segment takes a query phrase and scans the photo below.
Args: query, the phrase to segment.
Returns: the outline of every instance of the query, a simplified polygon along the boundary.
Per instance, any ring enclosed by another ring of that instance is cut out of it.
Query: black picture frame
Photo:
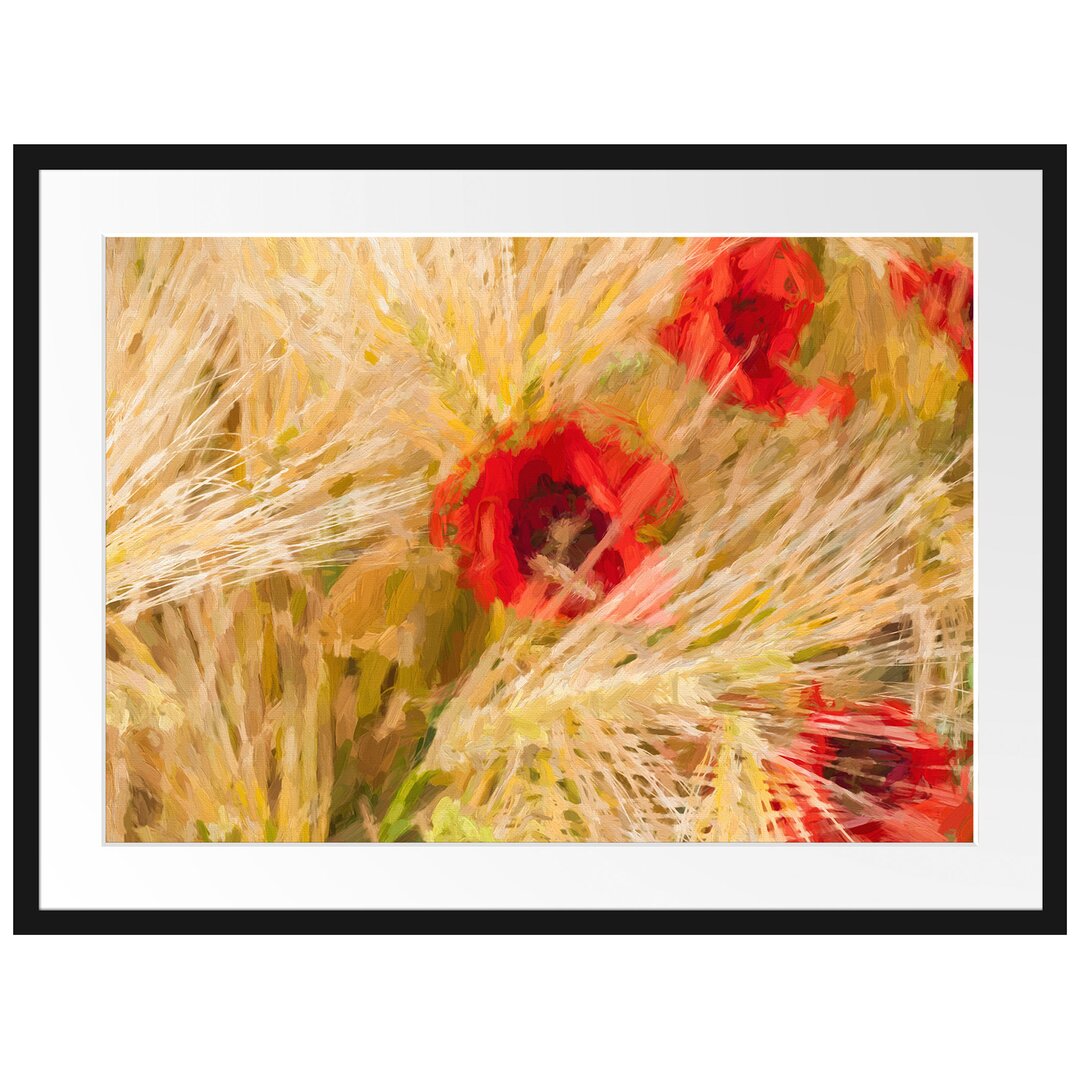
[[[389,933],[511,933],[526,924],[532,932],[573,934],[726,932],[735,925],[740,933],[850,934],[888,932],[903,934],[1062,934],[1066,932],[1066,785],[1061,775],[1066,749],[1064,709],[1056,709],[1049,728],[1043,715],[1042,888],[1041,909],[695,910],[383,910],[361,909],[241,910],[237,909],[109,910],[42,909],[40,902],[39,646],[40,595],[39,522],[39,377],[39,179],[42,170],[273,170],[281,167],[282,145],[19,145],[14,148],[14,237],[20,265],[14,281],[14,400],[18,402],[18,431],[14,495],[20,518],[15,596],[21,613],[14,657],[17,671],[33,671],[36,677],[20,681],[13,733],[14,754],[13,922],[15,934],[267,933],[320,934],[357,932],[358,925]],[[1042,173],[1042,334],[1063,357],[1066,338],[1066,147],[1062,145],[818,145],[699,145],[662,147],[664,168],[726,171],[735,160],[741,169],[799,170],[1030,170]],[[372,160],[392,169],[593,170],[640,169],[657,148],[640,146],[420,145],[408,146],[310,145],[303,147],[303,163],[293,154],[289,169],[370,169]],[[1061,680],[1065,665],[1065,638],[1052,614],[1043,580],[1043,674]],[[1065,508],[1057,499],[1043,508],[1043,565],[1065,566]],[[1043,424],[1044,487],[1060,491],[1065,479],[1065,437],[1063,424]],[[1061,375],[1043,381],[1043,416],[1063,393]],[[358,910],[378,918],[357,923]]]

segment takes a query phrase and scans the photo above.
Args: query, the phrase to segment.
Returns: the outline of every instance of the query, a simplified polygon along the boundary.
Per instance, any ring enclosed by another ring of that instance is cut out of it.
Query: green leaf
[[[796,663],[802,663],[813,660],[833,659],[846,655],[850,650],[849,646],[843,644],[829,643],[816,644],[818,645],[809,646],[797,651],[791,655],[791,662]]]
[[[415,770],[408,774],[396,792],[379,828],[379,841],[384,842],[393,842],[412,828],[411,815],[415,810],[429,782],[436,773],[431,770]]]
[[[462,812],[459,801],[444,796],[438,803],[432,813],[430,840],[434,842],[465,842],[494,841],[495,837],[490,827],[481,825]]]

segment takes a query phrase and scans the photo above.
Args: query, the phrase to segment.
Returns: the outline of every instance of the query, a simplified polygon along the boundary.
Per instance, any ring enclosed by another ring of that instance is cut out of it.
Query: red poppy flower
[[[660,540],[646,529],[664,521],[683,502],[673,467],[658,456],[626,448],[627,437],[638,435],[630,422],[579,413],[572,417],[551,419],[525,430],[510,427],[496,433],[488,452],[465,459],[436,490],[430,525],[431,540],[438,548],[451,541],[460,553],[461,580],[486,608],[497,598],[522,613],[542,617],[571,617],[589,608],[637,569]],[[592,438],[585,432],[599,428]]]
[[[919,305],[928,328],[932,333],[945,335],[956,347],[960,362],[969,379],[973,379],[974,332],[973,328],[974,298],[972,269],[959,262],[951,262],[939,265],[931,273],[913,261],[896,259],[889,264],[889,283],[898,308],[903,311],[914,301]]]
[[[832,418],[845,416],[855,404],[852,388],[824,379],[815,387],[800,386],[792,377],[790,368],[799,355],[799,336],[810,321],[816,304],[824,298],[824,282],[808,252],[784,238],[765,238],[734,243],[721,240],[712,242],[718,253],[712,263],[689,283],[675,317],[659,329],[659,344],[686,365],[691,375],[705,380],[716,396],[782,417],[819,408]]]
[[[803,782],[786,787],[806,813],[802,824],[817,841],[846,838],[865,841],[935,841],[953,837],[961,842],[973,839],[972,807],[968,795],[970,769],[960,763],[965,755],[941,743],[934,734],[917,726],[906,702],[893,699],[842,704],[825,700],[817,685],[803,695],[808,714],[803,730],[783,756],[786,763],[795,767]]]

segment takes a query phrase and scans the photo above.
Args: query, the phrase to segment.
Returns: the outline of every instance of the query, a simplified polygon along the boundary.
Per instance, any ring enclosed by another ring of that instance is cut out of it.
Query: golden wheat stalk
[[[655,345],[654,331],[706,255],[703,242],[668,239],[431,239],[425,240],[119,240],[107,244],[107,524],[109,837],[116,839],[370,839],[418,775],[438,774],[438,789],[415,808],[419,831],[434,839],[774,839],[799,824],[790,805],[777,809],[765,775],[798,726],[797,695],[822,680],[839,696],[901,695],[955,744],[970,734],[971,543],[970,456],[951,355],[894,311],[882,270],[889,245],[826,241],[830,288],[824,306],[844,313],[810,332],[805,378],[848,373],[865,382],[864,404],[843,426],[809,415],[781,426],[721,406]],[[432,551],[425,533],[433,488],[499,424],[570,412],[589,402],[633,417],[648,442],[676,464],[687,504],[679,533],[599,607],[567,625],[526,623],[505,612],[476,613],[457,589],[451,553]],[[476,659],[460,671],[443,654],[456,634]]]

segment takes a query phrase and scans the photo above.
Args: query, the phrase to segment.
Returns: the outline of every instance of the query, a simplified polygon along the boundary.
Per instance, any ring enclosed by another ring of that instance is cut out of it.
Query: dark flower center
[[[747,365],[755,356],[765,359],[762,355],[764,348],[779,328],[783,327],[786,316],[786,306],[784,300],[758,293],[740,294],[723,299],[715,305],[718,318],[729,341],[738,349],[753,349],[743,362]]]
[[[893,787],[908,775],[912,764],[910,755],[893,743],[871,742],[829,739],[829,744],[835,755],[831,765],[825,768],[824,777],[847,791],[880,796],[887,796]]]
[[[542,473],[520,499],[511,500],[510,507],[512,518],[511,538],[521,573],[527,576],[534,572],[534,562],[538,556],[575,571],[607,530],[611,519],[595,506],[584,488],[566,481],[557,482],[547,473]]]

